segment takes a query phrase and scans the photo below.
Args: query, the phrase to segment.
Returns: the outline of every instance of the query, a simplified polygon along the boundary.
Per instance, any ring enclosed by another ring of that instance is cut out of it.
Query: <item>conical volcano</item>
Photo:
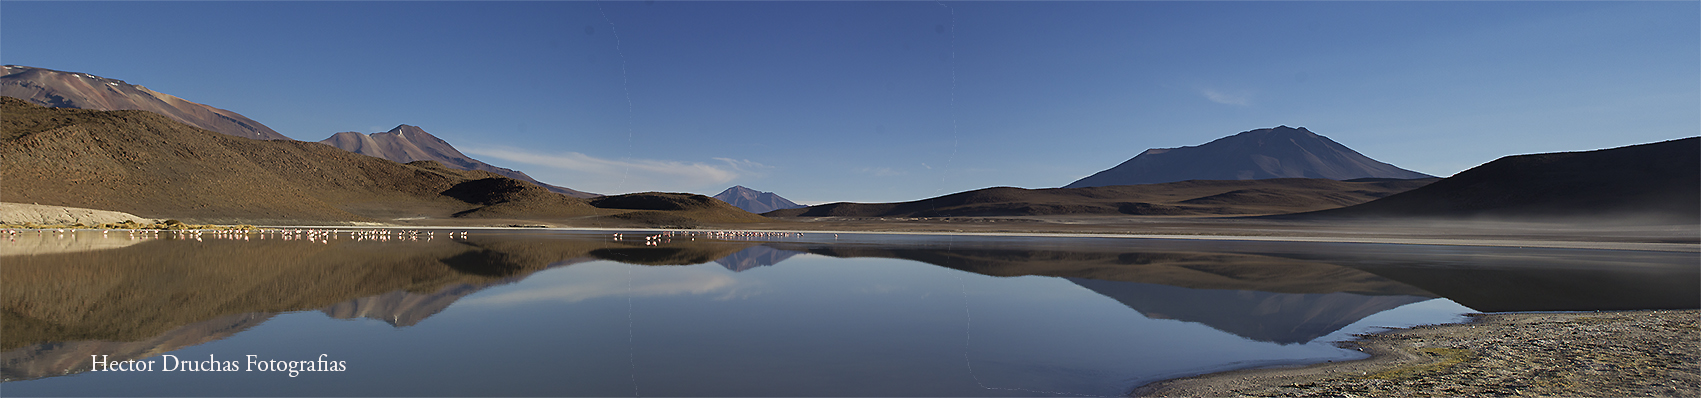
[[[1240,180],[1286,178],[1322,178],[1340,180],[1371,178],[1417,179],[1434,177],[1374,160],[1328,138],[1301,128],[1280,127],[1251,130],[1196,146],[1148,149],[1126,162],[1069,184],[1064,188],[1072,188],[1163,183],[1190,180]]]
[[[758,191],[741,186],[734,186],[714,196],[716,198],[752,213],[760,214],[776,210],[805,207],[771,192]]]

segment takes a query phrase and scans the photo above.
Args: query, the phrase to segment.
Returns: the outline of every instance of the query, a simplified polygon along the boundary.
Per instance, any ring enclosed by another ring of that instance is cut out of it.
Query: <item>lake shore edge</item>
[[[1295,366],[1235,370],[1155,382],[1134,389],[1131,397],[1217,397],[1240,396],[1275,397],[1370,396],[1701,396],[1701,348],[1692,343],[1701,338],[1697,325],[1699,309],[1584,312],[1471,314],[1472,319],[1463,323],[1419,326],[1364,335],[1359,339],[1340,343],[1343,347],[1367,352],[1369,359]]]

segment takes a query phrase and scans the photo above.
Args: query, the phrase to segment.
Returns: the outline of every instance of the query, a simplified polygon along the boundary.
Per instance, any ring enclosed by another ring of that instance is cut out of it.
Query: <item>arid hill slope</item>
[[[1435,179],[1401,180],[1340,181],[1324,179],[1270,179],[1266,180],[1210,180],[1084,188],[1029,189],[1002,187],[982,189],[911,202],[866,204],[850,203],[835,203],[764,213],[770,217],[938,217],[963,216],[1098,215],[1199,215],[1276,214],[1326,209],[1361,203],[1428,184]]]
[[[0,174],[5,177],[0,201],[121,211],[146,217],[218,222],[383,221],[401,218],[583,219],[607,226],[643,225],[656,218],[676,218],[686,221],[738,222],[764,219],[701,195],[631,194],[626,198],[658,197],[661,201],[686,200],[712,203],[708,206],[674,206],[682,209],[644,210],[594,207],[584,200],[550,192],[539,186],[482,171],[455,170],[431,161],[402,164],[310,142],[254,140],[209,132],[145,111],[96,111],[36,106],[15,98],[0,98],[6,117],[0,123]]]
[[[1507,156],[1417,189],[1350,207],[1293,216],[1320,218],[1345,217],[1409,217],[1547,219],[1686,223],[1693,224],[1701,220],[1701,136],[1684,139],[1592,151]]]
[[[391,160],[401,163],[408,163],[425,160],[435,161],[454,169],[487,171],[510,178],[535,184],[554,192],[580,198],[591,198],[599,195],[543,183],[520,171],[493,166],[465,155],[445,141],[424,131],[417,126],[401,125],[389,131],[369,135],[356,132],[340,132],[319,142],[352,152]]]
[[[164,115],[174,120],[205,129],[240,137],[268,140],[285,140],[289,139],[266,126],[238,113],[193,102],[114,79],[87,74],[13,65],[5,65],[0,80],[0,96],[16,97],[43,106],[97,110],[142,110]]]

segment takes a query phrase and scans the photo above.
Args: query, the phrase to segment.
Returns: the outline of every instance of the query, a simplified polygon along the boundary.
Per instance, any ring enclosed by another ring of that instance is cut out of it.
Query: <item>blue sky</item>
[[[911,200],[991,186],[1056,187],[1120,163],[1147,148],[1196,145],[1239,132],[1280,125],[1303,126],[1381,161],[1443,177],[1505,155],[1597,149],[1694,136],[1701,130],[1701,2],[303,2],[32,2],[0,1],[0,63],[82,72],[118,79],[243,114],[293,138],[317,142],[339,131],[381,132],[403,123],[420,126],[482,161],[527,172],[545,182],[597,193],[668,191],[713,194],[736,183],[803,202]]]

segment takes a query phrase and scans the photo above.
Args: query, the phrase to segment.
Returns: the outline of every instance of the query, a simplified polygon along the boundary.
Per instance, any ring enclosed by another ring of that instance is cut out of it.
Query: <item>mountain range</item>
[[[466,156],[444,140],[430,134],[418,127],[403,124],[384,133],[365,134],[354,132],[338,133],[318,142],[355,153],[387,159],[400,163],[407,163],[424,160],[435,161],[454,169],[486,171],[517,180],[529,182],[545,188],[550,191],[580,198],[591,198],[599,195],[543,183],[519,171],[494,166]]]
[[[7,96],[0,166],[6,181],[5,202],[50,204],[210,222],[436,220],[457,218],[581,220],[582,226],[659,225],[688,226],[709,220],[756,221],[750,211],[777,217],[950,217],[1061,215],[1277,215],[1295,213],[1296,218],[1383,217],[1473,217],[1538,219],[1594,217],[1601,220],[1692,224],[1701,218],[1697,138],[1594,151],[1509,156],[1440,180],[1374,160],[1307,129],[1283,126],[1247,131],[1197,146],[1150,149],[1117,166],[1056,189],[988,188],[909,202],[874,204],[841,203],[804,207],[771,193],[735,186],[716,196],[717,201],[691,194],[643,193],[611,198],[542,183],[519,171],[497,167],[471,158],[419,127],[403,125],[382,134],[338,133],[316,145],[294,141],[243,115],[92,74],[8,65],[0,77],[0,94]]]
[[[89,74],[13,65],[5,65],[0,80],[0,96],[15,97],[41,106],[97,110],[141,110],[156,113],[177,121],[208,130],[240,137],[265,140],[290,140],[261,123],[234,112],[189,101],[120,80],[101,77]]]
[[[1284,178],[1319,178],[1341,180],[1372,178],[1413,179],[1434,177],[1374,160],[1328,138],[1301,128],[1279,127],[1251,130],[1196,146],[1149,149],[1116,166],[1068,184],[1063,188],[1075,188],[1162,183],[1191,180],[1242,180]]]
[[[764,219],[703,195],[644,193],[595,198],[595,202],[551,192],[534,184],[482,171],[454,170],[434,161],[418,161],[406,164],[358,154],[316,143],[288,140],[261,141],[214,133],[146,111],[101,111],[41,107],[16,98],[0,97],[5,119],[0,121],[0,170],[9,186],[29,189],[6,189],[4,201],[120,211],[146,217],[220,223],[288,223],[305,221],[362,222],[431,219],[573,220],[587,226],[656,225],[693,225],[698,222],[746,222]]]
[[[267,140],[291,140],[260,123],[234,112],[189,101],[120,80],[88,74],[6,64],[0,79],[0,95],[22,99],[38,105],[53,107],[96,110],[141,110],[160,114],[182,123],[208,130],[240,137]],[[581,198],[595,197],[599,195],[543,183],[519,171],[493,166],[466,156],[444,141],[414,126],[402,125],[388,132],[369,135],[352,132],[339,133],[321,142],[345,150],[404,163],[422,160],[433,160],[455,169],[486,171],[539,185],[551,191]]]
[[[770,192],[758,191],[741,186],[734,186],[712,197],[721,200],[752,213],[760,214],[776,210],[805,207]]]

